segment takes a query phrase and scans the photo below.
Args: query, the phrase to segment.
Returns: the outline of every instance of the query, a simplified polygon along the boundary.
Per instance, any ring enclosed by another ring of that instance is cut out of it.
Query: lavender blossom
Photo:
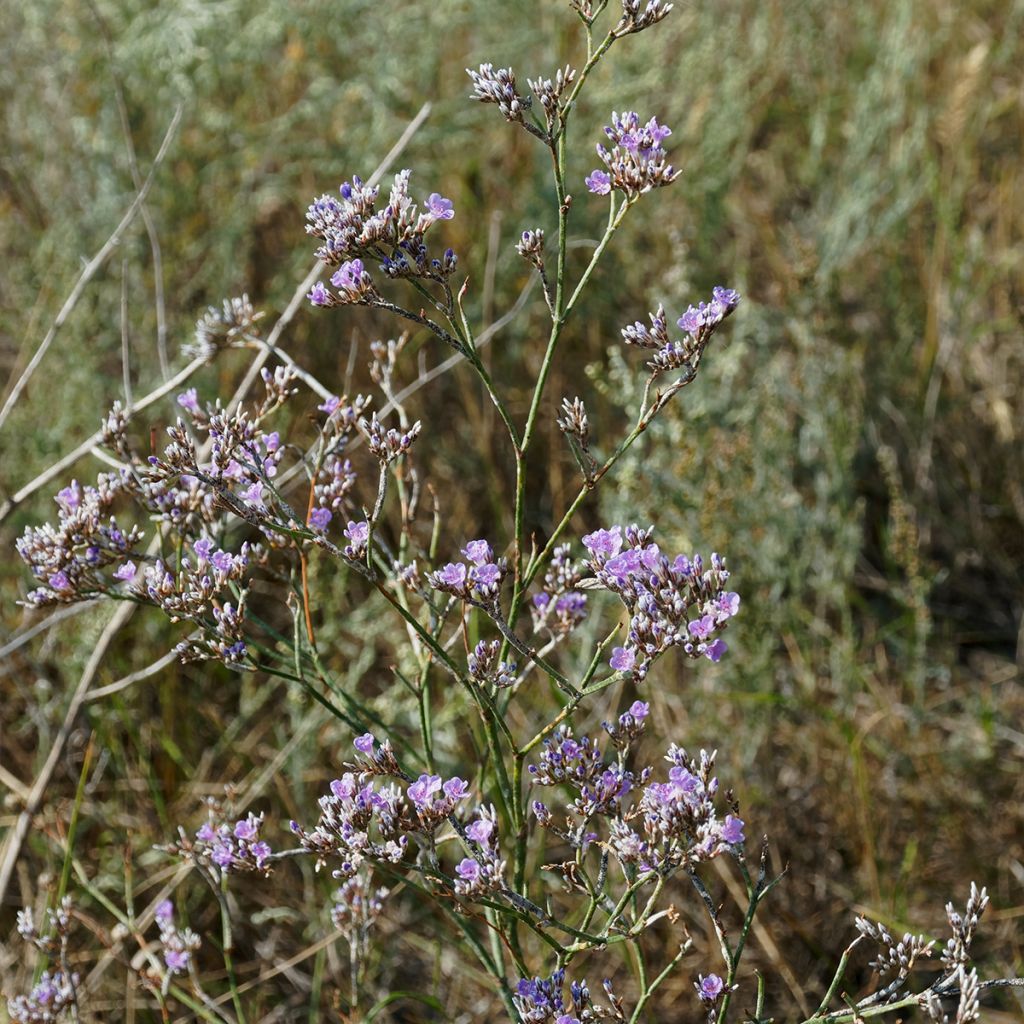
[[[628,201],[632,201],[655,188],[671,184],[681,173],[669,164],[662,143],[672,131],[654,118],[642,125],[637,112],[625,112],[622,115],[613,112],[611,125],[605,127],[605,133],[613,145],[610,150],[601,145],[597,145],[597,154],[608,170],[594,170],[586,180],[588,190],[598,194],[609,194],[613,188],[624,193]]]

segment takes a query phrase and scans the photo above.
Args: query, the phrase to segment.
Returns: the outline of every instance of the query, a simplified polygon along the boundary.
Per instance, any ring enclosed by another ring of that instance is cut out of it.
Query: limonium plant
[[[386,187],[356,174],[310,203],[304,227],[326,272],[307,292],[309,317],[344,318],[346,306],[366,306],[395,318],[396,338],[372,345],[371,375],[381,395],[340,395],[284,356],[262,370],[262,395],[225,404],[190,387],[176,395],[175,420],[160,450],[140,449],[132,437],[131,409],[115,406],[103,421],[102,442],[115,466],[88,485],[73,479],[57,492],[55,521],[27,528],[17,547],[35,581],[25,603],[41,608],[103,598],[151,606],[180,626],[178,657],[276,676],[309,693],[351,732],[350,749],[329,753],[336,776],[316,803],[284,822],[278,808],[234,811],[231,793],[207,803],[204,820],[167,837],[163,856],[190,866],[220,911],[216,937],[193,932],[169,898],[154,906],[149,929],[132,924],[139,955],[125,960],[166,1016],[176,1004],[205,1019],[245,1021],[247,1000],[232,958],[232,933],[245,913],[239,875],[255,883],[305,857],[330,878],[330,921],[349,948],[348,1020],[359,1018],[368,949],[395,899],[430,903],[461,957],[483,971],[507,1019],[518,1022],[648,1021],[658,988],[681,972],[688,979],[689,1005],[678,1006],[678,1021],[772,1021],[764,980],[743,968],[756,913],[782,877],[771,873],[767,838],[716,773],[716,754],[677,737],[652,761],[642,740],[651,718],[650,675],[660,661],[659,687],[730,656],[728,634],[744,601],[722,553],[674,550],[651,524],[618,521],[583,530],[580,508],[726,340],[725,322],[742,308],[740,292],[725,284],[671,312],[659,305],[645,321],[615,325],[644,382],[631,427],[618,440],[594,442],[584,397],[553,395],[547,385],[564,336],[603,256],[632,208],[679,178],[668,128],[654,110],[611,112],[601,139],[576,138],[571,131],[579,99],[593,70],[611,50],[664,21],[673,7],[662,0],[572,0],[586,46],[583,61],[521,85],[513,69],[484,64],[469,72],[472,97],[530,137],[550,158],[554,226],[523,225],[515,249],[537,279],[550,324],[524,414],[514,412],[502,382],[491,378],[466,305],[468,282],[445,228],[460,213],[443,188],[402,169]],[[512,507],[481,538],[450,535],[440,501],[426,513],[431,423],[410,420],[394,382],[410,338],[428,338],[480,380],[495,410],[514,479]],[[950,935],[945,947],[862,918],[850,923],[852,940],[809,1023],[837,1024],[917,1010],[934,1022],[975,1020],[985,991],[1013,980],[981,980],[970,950],[988,895],[972,885],[964,912],[947,907]],[[416,725],[385,719],[333,678],[313,621],[320,605],[311,582],[316,561],[333,564],[351,588],[377,596],[409,639],[402,682],[414,700]],[[38,925],[26,909],[18,929],[47,963],[31,991],[10,998],[8,1013],[16,1022],[86,1019],[89,1001],[69,945],[75,905],[67,896]],[[526,532],[527,482],[538,474],[537,436],[543,421],[555,421],[580,475],[577,492],[541,535]],[[242,297],[210,311],[199,321],[192,355],[208,361],[227,348],[265,346],[256,309]],[[434,719],[440,692],[462,692],[484,757],[462,764],[439,750]],[[607,212],[604,230],[580,269],[566,258],[573,214],[583,205]],[[874,945],[877,984],[866,996],[846,993],[843,976],[860,943]],[[698,954],[676,907],[688,899],[705,917],[716,955]],[[744,893],[737,917],[723,906],[715,861],[730,861]],[[597,735],[579,731],[578,717],[601,709],[613,684],[627,694],[624,710],[609,709]],[[594,168],[577,182],[567,177],[569,144],[594,151]],[[213,947],[225,961],[215,980],[201,977],[197,960]],[[283,408],[316,402],[315,417],[280,426]],[[619,967],[588,977],[594,953]],[[648,946],[656,928],[665,957],[651,963]],[[527,687],[529,714],[509,714]],[[923,983],[912,971],[935,963]]]

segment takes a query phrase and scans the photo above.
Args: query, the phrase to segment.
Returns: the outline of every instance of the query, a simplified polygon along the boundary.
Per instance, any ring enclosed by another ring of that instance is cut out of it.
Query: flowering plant
[[[594,441],[584,399],[565,395],[554,410],[548,382],[575,310],[629,210],[681,175],[669,159],[670,128],[636,112],[613,113],[596,150],[601,166],[576,183],[568,179],[567,144],[581,90],[614,43],[658,25],[672,10],[663,0],[624,0],[602,33],[608,0],[574,0],[586,43],[585,61],[519,88],[512,68],[469,71],[474,97],[525,131],[551,157],[554,228],[524,228],[515,247],[541,288],[551,325],[523,416],[488,370],[454,249],[436,241],[457,214],[454,201],[433,190],[416,202],[408,169],[396,174],[385,201],[377,181],[356,176],[309,204],[305,226],[330,277],[303,288],[314,316],[337,316],[339,306],[365,306],[401,320],[407,333],[372,348],[371,376],[384,402],[324,385],[259,331],[259,315],[244,297],[209,312],[198,325],[194,354],[200,363],[231,347],[251,347],[278,364],[261,370],[264,392],[256,401],[203,402],[193,386],[177,395],[178,415],[163,451],[144,453],[131,438],[131,406],[116,406],[103,423],[101,441],[115,467],[87,487],[73,481],[57,493],[57,522],[28,528],[17,547],[37,584],[25,601],[39,608],[103,598],[153,607],[183,627],[177,655],[279,677],[314,697],[356,737],[324,795],[285,830],[275,830],[267,815],[210,802],[207,821],[161,849],[207,883],[221,913],[224,984],[239,1022],[245,1018],[243,991],[232,957],[236,875],[263,877],[305,857],[335,880],[330,919],[350,946],[351,980],[346,1013],[356,1019],[373,931],[402,889],[431,905],[484,973],[509,1019],[523,1023],[648,1020],[650,1002],[676,970],[691,970],[693,1019],[765,1021],[765,990],[741,969],[757,910],[782,877],[769,873],[769,850],[716,775],[716,751],[671,745],[653,763],[644,741],[656,665],[671,686],[688,660],[700,671],[728,654],[727,633],[742,606],[723,555],[663,552],[653,527],[615,522],[585,532],[578,513],[672,399],[692,383],[742,297],[724,285],[673,317],[662,307],[619,330],[625,346],[648,350],[642,394],[632,425],[618,441]],[[408,345],[424,337],[440,343],[477,376],[497,415],[514,477],[509,513],[481,539],[449,536],[439,498],[425,523],[421,498],[431,481],[420,444],[439,425],[411,420],[395,383]],[[866,997],[835,1008],[846,959],[810,1021],[839,1023],[918,1006],[938,1022],[952,999],[958,1023],[977,1017],[981,984],[968,952],[988,895],[973,889],[965,917],[949,911],[952,934],[938,977],[914,992],[908,977],[932,946],[917,936],[896,941],[882,925],[860,921],[860,936],[880,945],[876,968],[893,979]],[[395,668],[415,712],[388,720],[335,680],[315,625],[319,606],[311,578],[318,563],[332,566],[351,588],[395,616],[409,640]],[[160,939],[140,941],[139,974],[165,1010],[173,999],[221,1015],[199,977],[200,936],[175,923],[175,906],[163,898],[152,911]],[[525,526],[539,425],[555,419],[580,474],[578,493],[539,537]],[[26,917],[22,935],[58,961],[58,969],[9,1006],[15,1021],[42,1020],[77,1011],[79,994],[67,951],[71,904],[62,905],[44,939]],[[446,690],[457,688],[479,758],[462,764],[439,746],[434,722]],[[568,261],[571,215],[584,202],[607,205],[606,228],[581,269]],[[719,960],[700,958],[675,904],[687,894],[705,917]],[[618,954],[631,979],[604,981],[601,1001],[592,999],[584,965],[599,954]],[[716,895],[713,872],[732,870],[741,883],[737,926]],[[625,697],[593,736],[582,722],[615,686]],[[658,932],[672,954],[649,973],[645,944]],[[320,400],[310,429],[290,413],[310,391]]]

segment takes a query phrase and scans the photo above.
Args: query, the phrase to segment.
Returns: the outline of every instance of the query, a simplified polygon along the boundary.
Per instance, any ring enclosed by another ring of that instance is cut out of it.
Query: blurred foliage
[[[586,398],[597,447],[612,448],[637,398],[640,356],[619,346],[618,329],[663,302],[673,313],[720,282],[738,287],[746,300],[697,381],[650,432],[584,520],[654,522],[664,547],[723,551],[731,562],[745,607],[729,638],[734,653],[716,670],[664,665],[647,683],[663,736],[723,745],[723,773],[793,867],[757,953],[766,969],[791,964],[777,997],[811,1002],[851,931],[841,913],[866,906],[900,926],[938,927],[941,904],[977,877],[1007,910],[990,948],[1005,971],[1019,970],[1022,862],[1020,626],[1024,603],[1024,120],[1022,0],[791,4],[740,0],[725,4],[681,3],[663,26],[625,43],[599,71],[575,123],[576,267],[605,212],[581,187],[608,111],[635,108],[668,124],[682,178],[632,213],[582,306],[548,390],[549,415],[527,515],[540,536],[579,486],[553,416],[562,394]],[[244,290],[267,311],[281,310],[312,261],[302,219],[308,199],[376,166],[426,100],[433,110],[401,158],[417,192],[441,191],[456,201],[450,236],[470,279],[469,303],[478,321],[493,321],[512,305],[527,276],[511,245],[523,228],[555,225],[543,151],[468,97],[464,68],[489,60],[531,76],[579,59],[578,37],[565,4],[440,0],[427,4],[211,0],[6,3],[0,42],[0,377],[19,375],[87,260],[104,242],[135,196],[117,90],[143,177],[178,103],[185,117],[146,203],[159,243],[173,362],[203,306]],[[294,692],[214,670],[173,667],[154,681],[88,706],[81,726],[95,730],[105,752],[86,807],[92,868],[114,874],[126,830],[146,852],[226,778],[260,782],[294,817],[311,807],[342,735]],[[139,219],[65,325],[0,438],[0,490],[9,494],[92,431],[121,388],[121,287],[125,287],[136,392],[157,385],[154,254]],[[427,421],[450,548],[469,535],[502,536],[510,524],[510,467],[493,459],[490,404],[462,369],[416,394],[409,411]],[[91,610],[3,664],[3,766],[29,785],[105,617]],[[332,617],[322,628],[337,673],[388,706],[390,625],[334,578],[319,580]],[[367,342],[394,328],[364,311],[297,317],[282,343],[326,381],[366,389]],[[409,962],[380,964],[380,990],[418,980],[457,1016],[490,1005],[478,979],[461,973],[413,904],[391,923]],[[546,316],[538,300],[495,338],[486,356],[521,418]],[[112,654],[100,683],[148,663],[173,642],[164,623],[141,614]],[[27,579],[13,559],[13,535],[50,511],[43,494],[3,524],[3,623],[13,632]],[[323,928],[265,899],[254,950],[283,958]],[[75,786],[81,750],[71,749],[31,854],[40,873],[59,867],[58,824]],[[203,396],[228,390],[242,363],[228,359],[202,373]],[[462,747],[457,700],[437,712],[453,765]],[[303,965],[315,985],[336,966],[333,951]],[[437,1019],[404,1002],[392,1020]],[[315,879],[290,873],[312,901]],[[427,343],[419,356],[432,365],[444,356]],[[689,998],[684,981],[664,999]]]

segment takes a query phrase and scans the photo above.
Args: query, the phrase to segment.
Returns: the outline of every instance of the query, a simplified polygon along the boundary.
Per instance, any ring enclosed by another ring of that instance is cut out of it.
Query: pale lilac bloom
[[[465,781],[458,777],[454,777],[444,783],[443,788],[444,795],[452,800],[462,800],[469,794],[468,785]]]
[[[356,290],[360,285],[364,267],[362,260],[358,259],[353,259],[342,264],[330,279],[332,284],[341,289],[348,290]]]
[[[324,412],[330,416],[332,414],[338,409],[341,403],[341,399],[337,396],[331,395],[321,404],[317,406],[318,410]]]
[[[58,502],[64,504],[68,510],[74,510],[78,508],[81,502],[82,492],[77,480],[73,480],[71,484],[57,492],[56,498]]]
[[[258,822],[250,818],[237,820],[234,830],[235,837],[244,841],[250,841],[256,838],[258,831]]]
[[[332,513],[330,509],[319,506],[310,511],[308,522],[310,526],[316,530],[325,531],[332,518]]]
[[[113,572],[113,577],[121,581],[129,581],[136,575],[137,567],[133,561],[129,560],[117,569]]]
[[[225,868],[230,867],[234,860],[233,852],[230,846],[221,842],[215,845],[211,854],[211,859],[220,867]]]
[[[271,849],[268,843],[264,841],[260,841],[252,844],[249,849],[255,861],[257,868],[262,868],[269,859],[271,855]]]
[[[638,572],[642,565],[639,553],[634,549],[626,549],[608,560],[604,568],[620,581],[624,582],[628,578],[629,574]]]
[[[475,859],[466,857],[456,866],[456,871],[462,880],[468,882],[473,883],[479,880],[481,875],[481,866]]]
[[[476,565],[480,566],[491,561],[493,557],[493,552],[487,540],[478,540],[470,541],[463,550],[463,554]]]
[[[694,335],[705,324],[705,318],[703,312],[699,309],[691,305],[679,319],[676,324],[683,330]]]
[[[483,845],[487,845],[494,828],[494,823],[487,819],[481,818],[475,820],[467,826],[466,831],[468,837],[474,841]]]
[[[55,590],[69,590],[71,586],[70,580],[67,574],[62,570],[58,570],[49,577],[48,582],[50,587]]]
[[[632,648],[616,647],[613,651],[610,661],[610,666],[617,671],[628,672],[632,670],[635,664],[636,658],[636,653]]]
[[[743,830],[744,826],[744,822],[738,817],[731,815],[727,815],[721,827],[721,834],[723,841],[731,845],[742,843],[745,838]]]
[[[691,636],[701,640],[707,638],[715,628],[715,620],[711,615],[706,615],[697,620],[690,621],[688,624],[688,630]]]
[[[230,572],[234,567],[234,558],[229,552],[222,550],[218,550],[211,555],[210,562],[216,570],[226,573]]]
[[[585,183],[589,191],[594,194],[603,195],[609,195],[612,189],[611,176],[606,172],[596,168],[590,175],[585,178]]]
[[[636,721],[642,721],[649,713],[649,703],[638,700],[633,703],[629,709],[630,714]]]
[[[728,650],[728,646],[724,640],[718,638],[710,644],[704,652],[705,656],[710,660],[715,663],[719,662],[722,657]]]
[[[433,796],[442,788],[441,776],[422,774],[417,781],[409,786],[407,792],[409,798],[418,808],[423,809],[431,804]]]
[[[707,976],[699,976],[698,992],[702,1001],[709,1003],[716,1003],[724,988],[724,983],[720,977],[715,974],[711,974]]]
[[[243,491],[241,496],[246,502],[256,505],[262,505],[263,501],[263,495],[264,487],[258,482],[254,482],[252,485]]]
[[[193,543],[193,550],[200,560],[208,561],[213,549],[213,542],[207,538],[203,538]]]
[[[473,573],[474,584],[483,587],[491,586],[500,581],[500,570],[498,566],[494,564],[486,564],[474,568]]]
[[[621,551],[622,545],[621,526],[614,526],[610,529],[599,529],[583,537],[582,541],[585,547],[596,557],[613,557]]]
[[[367,755],[372,754],[375,742],[375,737],[372,733],[368,732],[354,739],[353,745],[357,751]]]
[[[716,616],[719,622],[729,618],[738,614],[740,603],[740,598],[738,594],[734,592],[725,592],[720,595],[718,600]]]
[[[167,968],[171,972],[183,972],[188,968],[190,957],[190,952],[183,950],[177,950],[169,949],[164,952],[164,957]]]
[[[188,412],[194,415],[199,413],[199,406],[196,388],[192,387],[177,396],[177,404]]]
[[[454,216],[454,205],[452,201],[443,197],[438,193],[435,192],[430,194],[427,200],[427,206],[432,216],[438,220],[451,220]]]
[[[446,586],[456,589],[461,589],[465,584],[467,576],[467,568],[465,564],[461,563],[447,563],[438,573],[438,580]]]
[[[332,299],[330,294],[322,282],[316,282],[307,296],[307,298],[313,306],[326,307],[332,305]]]
[[[169,899],[165,899],[158,904],[154,911],[154,916],[157,921],[169,921],[173,915],[173,902]]]

